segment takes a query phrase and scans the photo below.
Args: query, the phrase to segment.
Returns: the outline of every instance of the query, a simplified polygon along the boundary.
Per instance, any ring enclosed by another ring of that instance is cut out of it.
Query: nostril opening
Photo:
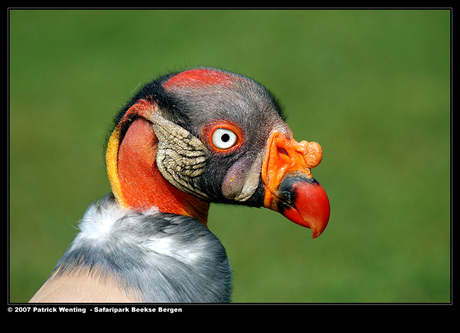
[[[289,155],[285,149],[283,148],[278,147],[278,149],[277,149],[279,154],[282,154],[288,157],[289,157]]]

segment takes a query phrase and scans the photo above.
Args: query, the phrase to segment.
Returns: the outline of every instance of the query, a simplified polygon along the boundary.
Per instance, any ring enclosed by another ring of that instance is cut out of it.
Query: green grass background
[[[312,241],[310,230],[298,226],[270,210],[212,205],[208,226],[219,237],[226,248],[234,269],[234,302],[450,302],[450,10],[156,10],[148,11],[72,10],[10,10],[10,16],[10,156],[9,292],[11,302],[27,302],[45,280],[77,232],[76,227],[88,204],[111,190],[105,172],[103,144],[112,117],[142,84],[166,72],[201,65],[218,67],[242,73],[259,81],[273,91],[285,106],[289,124],[297,140],[318,141],[323,149],[324,159],[312,172],[327,191],[331,205],[330,223],[322,236]]]

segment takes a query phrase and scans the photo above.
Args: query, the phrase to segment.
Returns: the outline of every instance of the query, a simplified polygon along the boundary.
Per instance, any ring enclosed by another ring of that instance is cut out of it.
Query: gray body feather
[[[75,238],[69,248],[60,260],[55,270],[56,275],[65,274],[85,269],[113,278],[126,293],[141,302],[192,302],[197,303],[230,302],[231,294],[231,277],[232,273],[225,250],[219,240],[201,223],[192,217],[161,213],[156,208],[141,212],[118,208],[112,195],[107,195],[100,200],[90,205],[79,226],[81,231]]]

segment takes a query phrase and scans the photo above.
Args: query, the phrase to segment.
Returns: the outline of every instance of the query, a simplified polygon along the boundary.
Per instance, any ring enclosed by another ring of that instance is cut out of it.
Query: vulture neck
[[[142,211],[157,207],[161,212],[187,216],[195,218],[206,226],[209,207],[209,203],[203,200],[179,190],[169,183],[161,174],[156,165],[155,159],[157,150],[158,142],[150,122],[142,118],[137,118],[129,127],[120,144],[120,124],[114,131],[109,140],[107,151],[107,169],[113,192],[119,206],[135,210]]]

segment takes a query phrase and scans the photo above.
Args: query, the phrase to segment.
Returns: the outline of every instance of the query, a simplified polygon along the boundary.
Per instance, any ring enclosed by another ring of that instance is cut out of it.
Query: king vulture
[[[318,237],[324,230],[329,219],[329,201],[324,189],[312,176],[311,169],[321,163],[322,151],[319,143],[295,140],[277,100],[261,85],[248,77],[215,68],[195,68],[165,75],[145,85],[116,116],[106,150],[106,166],[112,192],[90,205],[80,222],[79,232],[45,283],[29,302],[177,302],[231,302],[232,272],[226,252],[221,243],[207,227],[209,206],[212,202],[269,208],[280,213],[290,220],[312,230],[312,238]]]

